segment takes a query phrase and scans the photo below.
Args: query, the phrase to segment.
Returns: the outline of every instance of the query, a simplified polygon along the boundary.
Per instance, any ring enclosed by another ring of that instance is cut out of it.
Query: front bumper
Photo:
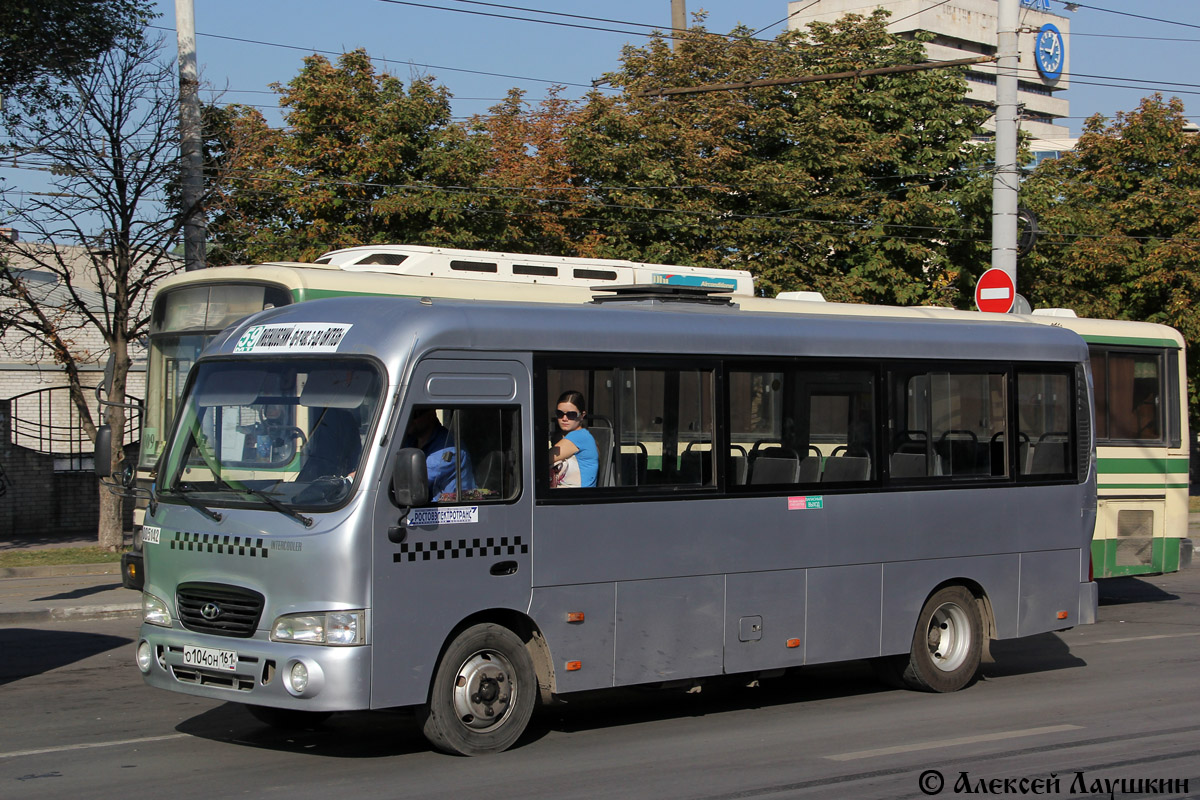
[[[334,647],[271,642],[266,631],[258,631],[253,638],[235,638],[196,633],[182,629],[142,624],[137,647],[148,646],[152,657],[143,678],[151,686],[181,693],[232,702],[308,711],[335,711],[362,710],[370,707],[370,682],[371,650],[369,645]],[[233,651],[237,654],[235,670],[228,670],[198,666],[184,662],[184,648],[200,647],[215,651]],[[301,694],[289,690],[288,675],[297,662],[304,664],[309,684]]]

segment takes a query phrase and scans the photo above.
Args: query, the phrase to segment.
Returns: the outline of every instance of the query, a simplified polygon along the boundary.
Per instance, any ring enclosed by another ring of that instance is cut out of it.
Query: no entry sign
[[[975,300],[977,308],[983,312],[1005,313],[1009,312],[1013,305],[1016,298],[1014,280],[1001,268],[990,268],[982,274],[977,284],[975,292]]]

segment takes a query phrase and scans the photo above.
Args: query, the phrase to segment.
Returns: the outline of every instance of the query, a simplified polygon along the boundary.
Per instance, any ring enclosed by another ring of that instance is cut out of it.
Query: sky
[[[602,74],[618,67],[622,46],[643,44],[650,29],[670,27],[671,0],[494,0],[487,2],[436,0],[193,0],[202,80],[209,89],[204,98],[260,106],[274,125],[281,121],[270,83],[285,83],[298,73],[304,56],[318,51],[330,55],[361,47],[378,60],[377,65],[407,82],[412,76],[431,75],[454,94],[454,115],[461,118],[485,112],[515,86],[526,90],[528,99],[539,100],[552,84],[564,85],[566,97],[581,97]],[[1088,0],[1069,13],[1062,0],[1048,0],[1052,11],[1069,17],[1070,118],[1063,122],[1076,134],[1090,114],[1133,110],[1142,98],[1156,91],[1182,98],[1193,122],[1200,118],[1200,0]],[[787,0],[689,0],[687,11],[707,11],[706,29],[724,34],[740,22],[768,38],[778,34],[788,13]],[[175,0],[157,0],[161,17],[154,23],[173,48],[175,33]],[[865,11],[893,0],[864,1]],[[930,6],[945,0],[925,0]]]
[[[525,89],[527,100],[539,101],[552,85],[563,85],[565,98],[581,98],[604,73],[618,69],[623,45],[644,45],[649,30],[671,26],[671,0],[340,0],[193,0],[204,100],[260,106],[273,126],[284,124],[271,83],[286,83],[299,72],[304,57],[318,51],[333,59],[340,53],[362,47],[377,60],[377,66],[408,82],[415,76],[431,75],[452,93],[454,116],[464,120],[497,104],[513,86]],[[1183,99],[1190,120],[1200,122],[1200,0],[1082,0],[1075,11],[1067,13],[1065,0],[1039,0],[1070,19],[1068,48],[1070,117],[1062,122],[1077,136],[1087,116],[1133,110],[1143,98],[1156,91]],[[689,16],[704,9],[708,31],[726,33],[741,23],[767,39],[782,31],[789,11],[785,0],[687,0]],[[0,225],[10,225],[15,204],[49,190],[49,174],[26,165],[0,162]],[[161,16],[152,23],[172,58],[175,51],[175,0],[155,0]],[[902,0],[862,0],[864,14],[878,5],[894,5]],[[955,0],[920,0],[928,6]]]

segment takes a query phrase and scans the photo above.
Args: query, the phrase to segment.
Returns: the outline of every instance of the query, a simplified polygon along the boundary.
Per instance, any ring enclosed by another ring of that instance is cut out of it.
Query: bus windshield
[[[302,360],[266,362],[243,360],[201,363],[166,455],[157,493],[164,499],[209,505],[285,506],[303,508],[328,508],[347,500],[361,461],[364,440],[374,420],[383,382],[376,367],[365,361]]]

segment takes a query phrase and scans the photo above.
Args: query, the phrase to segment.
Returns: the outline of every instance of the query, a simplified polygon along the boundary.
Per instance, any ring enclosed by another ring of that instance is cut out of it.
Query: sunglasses
[[[557,418],[560,419],[566,418],[568,420],[573,421],[578,420],[581,412],[575,411],[564,411],[556,409],[555,413]]]

